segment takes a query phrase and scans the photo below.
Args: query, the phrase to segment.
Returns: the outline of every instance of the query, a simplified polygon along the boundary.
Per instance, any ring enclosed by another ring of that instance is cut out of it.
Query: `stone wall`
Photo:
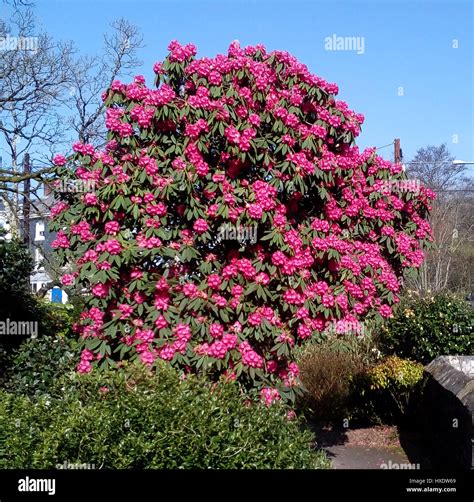
[[[422,411],[423,415],[424,431],[429,450],[430,462],[433,468],[448,469],[474,469],[474,439],[473,435],[474,425],[474,356],[443,356],[437,358],[425,368],[427,379],[423,395]]]

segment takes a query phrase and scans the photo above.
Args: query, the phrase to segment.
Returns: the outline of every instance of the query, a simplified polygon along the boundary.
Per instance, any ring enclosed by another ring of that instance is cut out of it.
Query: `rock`
[[[427,379],[423,394],[422,408],[425,436],[431,445],[430,450],[431,463],[434,468],[451,469],[474,469],[474,356],[440,356],[424,368]]]

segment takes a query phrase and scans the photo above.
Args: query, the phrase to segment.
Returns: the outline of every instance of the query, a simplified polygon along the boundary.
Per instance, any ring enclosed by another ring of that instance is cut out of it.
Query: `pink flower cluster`
[[[172,41],[167,59],[154,65],[157,87],[148,89],[141,74],[128,84],[115,81],[104,95],[105,122],[110,138],[103,152],[88,144],[74,143],[72,155],[53,158],[60,175],[67,164],[75,167],[73,179],[94,182],[94,192],[61,195],[50,213],[57,236],[52,245],[68,271],[62,278],[63,284],[88,290],[88,307],[75,329],[82,337],[103,339],[117,355],[125,344],[127,357],[138,356],[145,366],[162,359],[186,372],[205,372],[217,378],[222,375],[257,387],[264,402],[269,405],[287,394],[275,391],[287,387],[289,393],[298,382],[298,369],[293,360],[293,348],[330,327],[343,334],[366,319],[391,317],[400,291],[399,279],[404,269],[422,265],[424,243],[433,239],[426,216],[434,194],[423,187],[408,194],[386,189],[388,184],[405,180],[401,167],[379,157],[375,149],[358,150],[353,141],[358,134],[364,117],[350,110],[345,102],[336,100],[337,86],[313,74],[293,56],[283,51],[267,52],[263,46],[243,47],[233,41],[226,55],[196,59],[196,46]],[[81,373],[91,371],[96,351],[85,351],[79,364]]]

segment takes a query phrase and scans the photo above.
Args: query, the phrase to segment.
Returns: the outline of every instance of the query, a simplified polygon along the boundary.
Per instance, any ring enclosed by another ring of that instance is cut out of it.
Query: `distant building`
[[[30,285],[33,293],[37,293],[41,288],[49,283],[52,279],[45,269],[43,263],[44,258],[49,256],[52,252],[51,242],[56,238],[55,232],[49,232],[47,223],[49,215],[50,209],[54,202],[52,194],[46,194],[40,201],[36,200],[31,208],[30,219],[30,248],[35,264],[35,268],[30,278]],[[7,232],[5,239],[11,239],[13,235],[9,232],[11,219],[9,208],[5,205],[3,201],[0,201],[0,228],[4,228]],[[48,291],[45,298],[58,303],[66,303],[68,298],[67,294],[59,288],[53,288]]]

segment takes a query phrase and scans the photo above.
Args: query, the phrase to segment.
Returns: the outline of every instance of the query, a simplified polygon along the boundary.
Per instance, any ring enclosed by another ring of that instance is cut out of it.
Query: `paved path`
[[[325,451],[332,463],[333,469],[400,469],[419,468],[424,469],[430,466],[425,456],[417,433],[392,426],[383,425],[360,428],[316,427],[315,432],[319,447]]]
[[[380,448],[355,445],[336,445],[324,448],[332,462],[333,469],[364,469],[399,468],[401,464],[410,464],[410,462],[404,452],[397,449],[385,447]],[[408,468],[404,465],[402,467]]]

